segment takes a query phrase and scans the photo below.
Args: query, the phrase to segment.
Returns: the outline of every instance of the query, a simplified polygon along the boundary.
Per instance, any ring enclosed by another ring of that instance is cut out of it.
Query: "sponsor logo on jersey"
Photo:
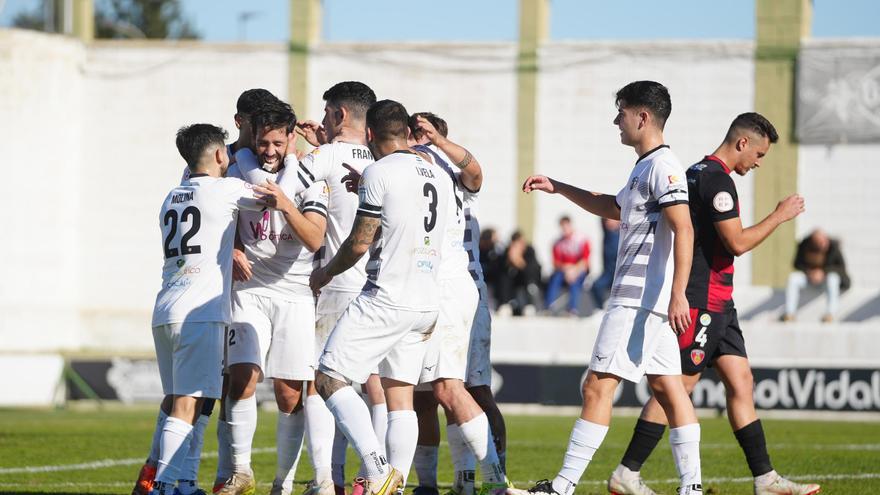
[[[430,238],[429,236],[425,236],[423,240],[425,246],[430,246],[431,244]]]
[[[710,315],[705,313],[700,316],[700,324],[704,326],[707,326],[711,323],[712,319]]]
[[[694,365],[698,365],[704,361],[705,357],[705,351],[701,349],[693,349],[690,354],[690,358]]]
[[[732,197],[730,193],[725,191],[721,191],[714,196],[712,203],[714,208],[719,212],[723,213],[732,210],[734,206],[734,202]]]
[[[412,254],[418,256],[429,256],[433,257],[438,256],[437,250],[432,248],[414,248]]]
[[[295,239],[292,233],[281,232],[279,233],[269,228],[270,212],[268,211],[264,211],[260,223],[249,222],[252,235],[254,240],[263,241],[267,240],[274,241],[291,241]]]
[[[433,263],[429,260],[419,260],[416,262],[416,266],[419,271],[425,273],[430,273],[433,269]]]
[[[674,184],[679,182],[682,180],[677,176],[673,175],[669,175],[668,178],[669,184]]]

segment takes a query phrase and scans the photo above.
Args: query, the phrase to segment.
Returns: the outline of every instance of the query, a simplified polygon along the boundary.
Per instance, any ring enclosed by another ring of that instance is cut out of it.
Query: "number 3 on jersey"
[[[189,245],[188,243],[199,230],[201,217],[200,210],[194,206],[189,206],[180,213],[172,209],[167,211],[163,219],[163,224],[169,228],[164,243],[165,259],[182,255],[202,253],[200,245]],[[179,249],[171,245],[176,235],[178,227],[178,223],[190,223],[189,228],[186,233],[181,236]]]
[[[424,219],[424,227],[426,232],[430,232],[434,229],[437,219],[437,210],[438,198],[436,189],[433,184],[426,182],[423,188],[423,194],[428,200],[428,213]]]

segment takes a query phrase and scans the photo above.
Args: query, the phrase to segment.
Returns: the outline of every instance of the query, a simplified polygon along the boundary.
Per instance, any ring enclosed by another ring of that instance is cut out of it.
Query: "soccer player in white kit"
[[[163,391],[171,400],[159,442],[159,453],[153,495],[170,495],[174,492],[180,466],[189,449],[193,427],[205,398],[220,398],[223,334],[231,319],[231,270],[235,225],[239,209],[259,210],[267,203],[254,198],[254,190],[240,179],[223,178],[229,163],[225,146],[226,131],[208,124],[196,124],[177,131],[177,147],[192,172],[191,177],[169,192],[160,211],[160,226],[165,257],[162,286],[157,297],[152,320],[153,334]]]
[[[407,147],[408,115],[401,103],[383,99],[369,108],[366,118],[366,138],[373,155],[379,160],[365,169],[359,185],[360,204],[350,235],[327,265],[314,271],[310,282],[313,290],[319,290],[356,263],[369,249],[370,257],[367,266],[367,281],[361,293],[347,308],[334,328],[320,360],[315,386],[362,461],[366,479],[357,481],[367,495],[387,495],[397,490],[411,464],[418,433],[418,425],[412,406],[412,390],[418,380],[425,349],[437,318],[439,293],[437,278],[447,214],[446,204],[452,192],[451,181],[428,161]],[[352,381],[362,383],[378,365],[388,404],[387,462],[371,423],[367,407],[351,386]]]
[[[278,200],[275,211],[247,212],[240,215],[238,231],[247,259],[244,269],[250,273],[246,280],[236,282],[233,295],[233,322],[228,331],[226,344],[229,387],[226,404],[234,468],[232,475],[218,493],[225,495],[252,494],[255,486],[250,459],[257,422],[256,384],[264,378],[272,378],[278,410],[276,434],[277,464],[272,493],[290,492],[304,433],[304,417],[296,408],[302,393],[302,382],[314,376],[314,298],[308,286],[308,277],[312,271],[313,255],[323,241],[328,200],[323,183],[316,183],[291,201],[273,181],[290,147],[294,145],[295,114],[284,104],[276,108],[263,108],[253,119],[256,155],[246,148],[236,152],[236,164],[230,168],[230,176],[239,175],[238,168],[249,164],[253,168],[258,162],[270,189]]]
[[[484,479],[480,493],[503,492],[507,486],[494,443],[491,438],[487,416],[465,388],[472,328],[480,296],[469,269],[470,261],[465,242],[468,227],[465,212],[465,195],[470,195],[472,201],[482,185],[482,170],[476,159],[464,148],[450,141],[434,125],[431,120],[444,127],[445,123],[432,114],[416,115],[410,120],[416,139],[421,138],[433,146],[417,145],[412,149],[426,152],[434,158],[435,165],[451,180],[455,194],[449,201],[445,241],[442,249],[439,279],[441,288],[440,311],[435,332],[426,355],[418,390],[432,390],[435,400],[423,393],[417,393],[416,409],[430,420],[419,422],[426,427],[424,433],[420,427],[420,445],[415,460],[421,486],[430,485],[430,471],[433,471],[433,483],[436,493],[436,448],[427,448],[427,437],[439,441],[436,408],[438,402],[443,406],[447,420],[447,435],[456,471],[456,479],[452,487],[454,493],[473,492],[473,466],[475,458],[480,462]],[[422,483],[424,473],[427,483]]]
[[[306,170],[328,169],[332,172],[326,180],[329,188],[330,202],[327,231],[324,245],[317,257],[324,264],[334,257],[351,231],[359,203],[356,191],[347,189],[347,178],[351,173],[361,174],[374,160],[365,140],[366,112],[376,100],[375,93],[365,84],[355,81],[346,81],[335,84],[324,93],[324,115],[321,125],[308,122],[302,124],[307,140],[317,147],[300,161]],[[334,418],[310,380],[304,405],[306,414],[307,444],[315,475],[314,482],[310,484],[304,495],[333,495],[344,488],[345,436],[340,434],[337,438]],[[331,331],[347,306],[357,297],[367,280],[366,269],[367,258],[363,257],[354,266],[335,277],[321,292],[318,301],[315,345],[316,359],[320,357]],[[384,401],[371,407],[375,426],[388,424]],[[377,432],[377,436],[384,438],[384,433]]]
[[[654,394],[669,418],[672,453],[680,479],[679,494],[702,494],[699,447],[700,429],[693,406],[681,381],[681,364],[676,335],[686,330],[691,321],[685,294],[693,252],[693,238],[684,168],[663,140],[663,128],[672,108],[668,89],[654,81],[636,81],[625,86],[616,93],[617,115],[613,122],[620,129],[621,143],[634,148],[639,157],[626,184],[616,196],[586,191],[544,176],[530,176],[524,183],[523,192],[540,191],[560,194],[587,211],[603,217],[621,220],[621,238],[612,292],[594,347],[583,389],[583,404],[580,418],[576,421],[560,472],[553,480],[543,480],[529,490],[510,490],[513,494],[554,495],[572,495],[587,466],[604,439],[610,423],[614,393],[622,378],[636,383],[646,376]]]

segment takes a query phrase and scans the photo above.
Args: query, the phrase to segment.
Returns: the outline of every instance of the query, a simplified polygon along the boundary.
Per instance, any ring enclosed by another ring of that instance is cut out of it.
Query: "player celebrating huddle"
[[[327,265],[313,272],[310,283],[316,291],[355,264],[369,249],[370,257],[367,266],[367,281],[360,295],[350,304],[333,329],[320,361],[316,387],[361,459],[366,476],[362,488],[369,494],[387,495],[394,492],[402,482],[402,473],[412,462],[418,431],[412,400],[413,386],[417,383],[427,342],[437,318],[439,249],[442,245],[447,212],[445,206],[451,194],[451,181],[407,146],[408,115],[402,104],[384,99],[371,106],[366,115],[366,137],[373,155],[379,160],[365,169],[359,188],[360,205],[350,235]],[[378,365],[385,389],[389,413],[387,438],[388,462],[383,455],[365,404],[349,384],[353,382],[362,383]]]
[[[193,427],[205,398],[220,398],[223,336],[224,328],[231,320],[231,289],[232,253],[236,219],[239,209],[257,210],[266,205],[275,205],[274,197],[257,200],[250,186],[238,179],[224,178],[229,162],[224,143],[226,132],[209,124],[196,124],[177,131],[177,147],[192,172],[190,177],[167,194],[159,217],[165,257],[162,288],[157,296],[152,320],[153,334],[164,394],[171,399],[163,402],[169,406],[161,411],[167,416],[161,431],[155,484],[151,492],[156,495],[172,495],[180,466],[190,447]]]
[[[270,182],[267,187],[277,197],[277,211],[249,212],[240,215],[238,232],[248,261],[241,266],[245,279],[237,282],[233,296],[233,322],[227,336],[227,363],[229,386],[226,404],[234,468],[232,475],[218,493],[226,495],[252,494],[255,486],[250,463],[253,437],[257,423],[256,384],[265,377],[272,378],[278,412],[276,435],[277,464],[272,493],[290,492],[304,433],[303,415],[296,410],[302,391],[302,381],[311,379],[314,373],[314,300],[307,283],[312,270],[313,254],[322,244],[326,224],[327,200],[323,183],[316,183],[292,201],[274,184]],[[295,114],[284,104],[263,108],[253,118],[256,159],[265,181],[273,181],[294,141]],[[236,164],[230,168],[230,176],[238,176],[240,167],[255,166],[255,157],[249,148],[236,152]]]
[[[781,201],[773,212],[756,225],[743,229],[739,215],[738,195],[730,172],[743,176],[758,165],[778,136],[772,124],[758,113],[740,114],[731,124],[724,140],[716,150],[687,171],[690,209],[695,231],[694,256],[687,291],[692,323],[679,338],[684,383],[688,392],[692,391],[706,366],[714,366],[727,390],[727,412],[734,434],[742,449],[754,479],[754,492],[758,495],[811,495],[819,492],[819,485],[794,483],[778,475],[771,465],[762,426],[755,411],[752,376],[732,297],[734,258],[755,248],[779,226],[804,211],[804,201],[799,195],[793,195]],[[654,397],[643,408],[632,438],[621,462],[608,481],[609,492],[624,495],[649,495],[655,493],[642,482],[639,470],[662,436],[666,422],[666,416]]]
[[[437,325],[428,347],[420,381],[433,391],[433,397],[423,392],[416,394],[416,405],[420,415],[420,445],[415,460],[421,488],[436,487],[437,444],[439,437],[436,409],[438,402],[443,406],[447,420],[447,434],[456,472],[453,493],[473,493],[473,475],[475,460],[480,462],[484,479],[481,493],[499,492],[508,488],[495,445],[492,441],[487,416],[463,384],[467,374],[471,331],[481,295],[470,271],[470,258],[464,242],[469,233],[466,209],[471,207],[482,184],[482,169],[470,152],[447,139],[444,132],[438,131],[434,123],[445,129],[445,122],[431,114],[415,114],[410,120],[414,138],[422,142],[412,148],[432,155],[436,166],[451,179],[454,194],[449,201],[445,240],[442,248],[439,272],[441,299]],[[449,163],[455,163],[455,171]]]
[[[335,84],[322,95],[325,101],[324,114],[321,127],[306,121],[302,126],[321,135],[321,142],[307,132],[307,140],[318,147],[304,157],[301,162],[305,170],[331,170],[326,182],[329,188],[330,204],[327,232],[319,257],[325,265],[339,250],[352,228],[359,203],[357,194],[346,187],[346,178],[352,170],[360,173],[375,160],[365,142],[366,112],[376,101],[375,93],[366,85],[356,81],[346,81]],[[344,434],[335,440],[342,445],[341,464],[333,465],[334,436],[336,428],[333,416],[310,380],[305,406],[308,447],[315,474],[314,483],[306,494],[335,495],[334,484],[341,490],[345,483],[342,467],[344,463]],[[360,292],[367,280],[366,268],[367,258],[363,257],[352,267],[334,278],[321,292],[318,299],[315,346],[316,359],[320,357],[331,331],[346,308]],[[387,413],[382,412],[383,404],[373,407],[373,423],[387,424]]]
[[[636,383],[647,374],[648,382],[672,425],[670,439],[674,460],[680,476],[679,494],[702,494],[699,448],[700,429],[693,406],[681,382],[681,367],[675,335],[686,330],[690,322],[685,290],[691,266],[693,234],[687,203],[687,189],[681,164],[663,141],[663,127],[672,110],[667,88],[653,81],[636,81],[625,86],[615,95],[618,112],[614,122],[620,130],[621,142],[634,148],[639,157],[625,187],[615,196],[586,191],[543,176],[534,176],[527,178],[522,189],[527,193],[536,190],[561,194],[585,210],[603,217],[621,220],[621,240],[609,308],[601,324],[584,384],[582,412],[573,429],[561,470],[552,481],[544,480],[528,491],[510,490],[514,494],[571,495],[592,457],[603,441],[610,423],[613,395],[622,378]]]

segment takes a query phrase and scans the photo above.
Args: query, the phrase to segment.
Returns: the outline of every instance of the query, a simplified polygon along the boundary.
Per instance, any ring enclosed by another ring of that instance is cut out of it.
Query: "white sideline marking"
[[[90,470],[120,466],[138,465],[143,463],[143,457],[138,458],[120,459],[107,459],[83,463],[60,465],[10,467],[6,468],[0,466],[0,475],[11,474]],[[773,444],[771,448],[781,449],[792,448],[813,448],[826,451],[833,450],[866,451],[880,451],[880,444],[831,444],[819,446],[814,446],[795,444]],[[702,448],[731,448],[739,446],[729,442],[716,444],[702,444]],[[252,453],[261,454],[275,452],[275,448],[265,447],[253,449]],[[204,458],[217,458],[217,451],[203,453]],[[513,441],[509,443],[519,445],[530,442]],[[592,482],[583,482],[588,484]]]
[[[880,479],[880,473],[854,473],[850,474],[815,474],[788,476],[789,479],[805,481],[812,480],[848,480],[871,479]],[[130,486],[132,482],[103,482],[99,483],[77,482],[58,482],[54,483],[41,483],[40,488],[73,488],[90,487],[95,488],[100,487],[105,488],[126,487]],[[752,483],[754,478],[748,477],[734,478],[730,477],[722,478],[703,478],[703,484],[712,483]],[[678,483],[678,477],[662,480],[645,480],[647,484],[667,483]],[[578,485],[604,485],[606,480],[591,480],[589,481],[581,481]],[[21,483],[0,482],[0,488],[20,487]],[[534,483],[534,481],[513,481],[516,485],[525,486]],[[257,486],[262,488],[271,486],[271,483],[258,483]],[[447,488],[451,485],[440,484],[440,488]]]
[[[0,475],[7,474],[36,473],[40,473],[64,471],[90,470],[117,466],[140,465],[144,463],[144,456],[139,458],[117,459],[107,459],[84,463],[61,465],[35,466],[12,467],[6,468],[0,467]],[[251,453],[258,454],[276,452],[276,448],[254,448]],[[202,454],[202,458],[216,458],[218,455],[216,451],[211,452],[206,452]]]

